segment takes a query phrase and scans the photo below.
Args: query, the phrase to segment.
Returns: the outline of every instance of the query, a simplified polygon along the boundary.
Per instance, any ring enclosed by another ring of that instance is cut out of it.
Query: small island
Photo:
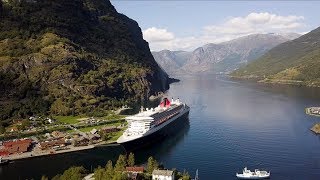
[[[319,135],[320,133],[320,123],[318,123],[314,125],[311,129],[311,132],[312,130],[315,134]]]

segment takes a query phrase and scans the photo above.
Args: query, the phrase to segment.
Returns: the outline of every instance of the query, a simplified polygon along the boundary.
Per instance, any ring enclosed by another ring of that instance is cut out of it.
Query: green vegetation
[[[9,0],[1,3],[0,10],[0,105],[0,119],[7,127],[12,119],[22,119],[34,115],[77,116],[102,117],[108,115],[109,111],[125,105],[140,103],[150,95],[168,88],[168,77],[155,62],[149,50],[147,42],[143,40],[141,31],[136,22],[121,14],[117,13],[109,1],[99,0],[77,0],[73,1],[55,0],[29,1],[25,0]],[[75,122],[71,118],[61,120],[67,123]]]
[[[52,180],[79,180],[83,178],[87,173],[87,171],[84,167],[80,166],[81,167],[71,167],[65,171],[64,172],[62,175],[59,174],[53,177]]]
[[[175,178],[181,180],[191,180],[191,177],[188,172],[185,171],[182,173],[175,170],[174,173],[175,171]]]
[[[108,139],[110,140],[108,141],[115,141],[122,135],[124,131],[117,131],[119,132],[110,133],[109,137],[110,136],[112,137]]]
[[[320,28],[318,28],[294,40],[283,43],[272,49],[267,53],[259,59],[254,61],[246,66],[237,70],[230,75],[242,78],[255,78],[263,82],[278,83],[291,84],[295,84],[320,87]]]
[[[113,167],[113,163],[110,159],[105,166],[105,167],[98,166],[94,171],[94,172],[93,176],[95,180],[128,180],[127,175],[125,171],[126,166],[135,166],[135,162],[134,155],[133,153],[130,153],[127,159],[125,155],[119,155],[118,159],[115,165]],[[88,175],[87,170],[82,167],[72,167],[68,169],[62,174],[63,175],[59,174],[53,177],[52,180],[70,180],[77,179],[75,178],[82,179],[87,173]],[[154,169],[161,169],[161,168],[158,163],[153,157],[149,157],[148,160],[147,168],[148,170],[139,175],[139,179],[144,180],[151,180],[152,178],[152,173]],[[185,171],[182,173],[174,169],[175,179],[187,180],[191,180],[191,178],[189,174]],[[42,176],[42,179],[48,179],[46,176]]]
[[[106,127],[106,125],[104,124],[102,125],[90,126],[82,128],[77,129],[83,132],[88,132],[92,130],[93,129],[97,129],[98,130],[104,127]],[[118,126],[122,124],[120,123],[116,123],[112,124],[114,126]],[[109,123],[108,125],[110,125]]]
[[[127,158],[123,155],[119,155],[119,156],[114,168],[115,171],[125,171],[125,168],[127,164],[126,159]]]
[[[150,174],[152,174],[153,170],[158,168],[159,166],[158,162],[152,157],[150,157],[148,158],[147,167],[147,172]]]
[[[108,133],[102,132],[100,131],[99,133],[102,138],[102,140],[106,141],[107,142],[114,142],[123,134],[124,130],[119,130],[121,131]]]
[[[102,118],[100,119],[109,120],[122,119],[126,117],[125,115],[110,114],[106,116],[105,116]]]
[[[55,119],[62,123],[70,124],[74,124],[79,122],[78,118],[79,119],[82,117],[80,116],[54,116],[54,120]]]
[[[135,164],[135,158],[133,153],[130,153],[128,157],[128,166],[133,167]]]

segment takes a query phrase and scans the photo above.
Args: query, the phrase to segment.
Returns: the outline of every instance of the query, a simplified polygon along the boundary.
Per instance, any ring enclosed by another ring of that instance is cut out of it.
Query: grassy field
[[[113,124],[101,125],[93,126],[81,128],[77,129],[83,132],[88,132],[92,130],[93,129],[97,129],[98,130],[104,127],[113,126],[118,126],[122,124],[120,123],[111,123]]]
[[[115,141],[123,134],[124,130],[123,130],[116,132],[112,133],[112,138],[107,141],[108,142],[114,142]]]
[[[63,123],[69,124],[73,124],[77,123],[81,121],[81,119],[85,119],[85,117],[81,116],[55,116],[54,118],[60,122]],[[97,118],[97,119],[106,120],[116,120],[125,118],[127,116],[122,115],[118,115],[112,114],[111,115],[105,116],[101,118]]]
[[[113,120],[122,119],[126,117],[127,116],[121,115],[111,114],[107,116],[105,116],[99,119],[108,120]]]
[[[70,124],[74,124],[79,122],[78,118],[79,119],[84,118],[80,116],[55,116],[54,119],[55,119],[62,123]]]

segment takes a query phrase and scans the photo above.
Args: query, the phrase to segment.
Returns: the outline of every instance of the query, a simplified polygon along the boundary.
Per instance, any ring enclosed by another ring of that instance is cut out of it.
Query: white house
[[[174,172],[170,170],[154,170],[152,174],[152,180],[173,180],[175,179],[174,174]]]

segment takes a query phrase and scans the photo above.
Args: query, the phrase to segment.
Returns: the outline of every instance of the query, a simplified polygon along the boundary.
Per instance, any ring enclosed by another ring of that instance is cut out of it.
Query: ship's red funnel
[[[170,107],[171,103],[167,98],[164,98],[162,102],[160,103],[160,107]]]

